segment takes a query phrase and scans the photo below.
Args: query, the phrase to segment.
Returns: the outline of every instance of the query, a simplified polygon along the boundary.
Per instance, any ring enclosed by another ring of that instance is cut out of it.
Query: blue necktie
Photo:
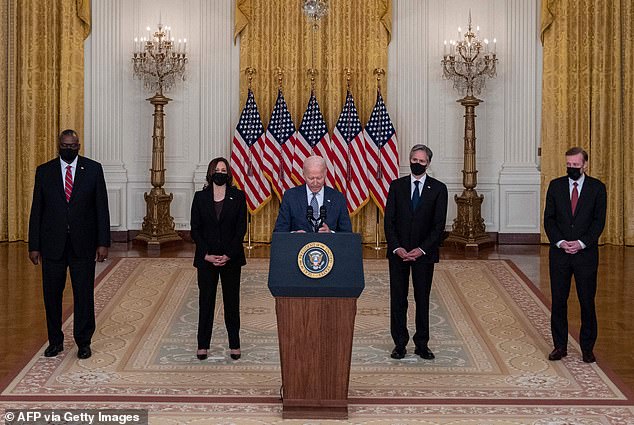
[[[420,196],[419,187],[420,181],[414,181],[415,187],[412,197],[411,201],[412,205],[412,210],[416,209],[418,205],[420,200]]]
[[[316,197],[316,193],[312,193],[312,198],[310,204],[313,210],[313,217],[316,219],[318,219],[320,214],[319,209],[318,202]]]

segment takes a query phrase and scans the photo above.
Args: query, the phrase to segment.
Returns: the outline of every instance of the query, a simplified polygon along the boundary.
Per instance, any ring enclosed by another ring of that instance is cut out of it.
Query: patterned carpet
[[[634,404],[600,366],[581,362],[578,345],[569,346],[569,356],[560,362],[548,362],[545,357],[550,348],[549,312],[540,299],[510,264],[504,261],[444,261],[436,267],[430,312],[432,340],[429,345],[436,355],[435,361],[425,361],[414,355],[411,342],[407,358],[400,361],[389,359],[392,344],[389,334],[388,276],[386,260],[365,260],[366,287],[358,302],[350,384],[350,423],[455,424],[461,423],[602,424],[634,424]],[[230,360],[221,307],[216,313],[210,358],[200,363],[196,358],[197,289],[195,271],[189,259],[122,259],[107,271],[96,291],[97,331],[93,340],[93,357],[78,361],[72,342],[72,320],[66,321],[67,351],[51,360],[38,353],[0,394],[0,408],[59,406],[62,399],[64,408],[77,406],[149,408],[151,423],[234,423],[257,424],[282,422],[279,394],[281,384],[274,302],[267,288],[268,260],[250,260],[244,270],[241,290],[242,360]]]

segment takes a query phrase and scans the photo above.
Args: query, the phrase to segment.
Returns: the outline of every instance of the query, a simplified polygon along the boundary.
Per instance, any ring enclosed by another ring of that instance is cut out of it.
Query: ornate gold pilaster
[[[174,194],[167,194],[163,188],[165,181],[164,154],[164,106],[171,100],[159,92],[147,100],[154,106],[154,112],[152,156],[151,183],[153,187],[150,192],[144,194],[146,205],[146,215],[143,222],[141,231],[135,239],[147,242],[148,247],[160,248],[161,243],[182,240],[174,229],[175,225],[170,212],[170,206]]]
[[[464,159],[463,171],[463,182],[464,190],[460,196],[455,195],[454,199],[457,205],[457,216],[454,220],[451,232],[446,242],[453,242],[464,246],[466,251],[477,254],[479,247],[493,242],[485,231],[484,220],[481,215],[481,207],[484,197],[483,195],[478,195],[475,189],[477,185],[475,116],[475,108],[483,101],[470,94],[457,101],[465,107]]]

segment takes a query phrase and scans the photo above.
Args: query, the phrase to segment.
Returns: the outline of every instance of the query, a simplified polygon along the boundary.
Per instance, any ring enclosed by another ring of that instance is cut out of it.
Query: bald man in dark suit
[[[58,138],[59,157],[39,166],[36,172],[29,226],[29,257],[33,264],[42,264],[43,290],[48,332],[49,345],[43,354],[47,357],[56,357],[63,349],[64,335],[62,331],[62,300],[68,269],[70,272],[74,303],[74,338],[78,348],[77,356],[82,360],[91,357],[91,339],[95,330],[94,299],[95,261],[102,262],[107,258],[110,241],[110,226],[107,194],[105,180],[101,164],[79,155],[79,138],[74,130],[64,130]]]
[[[598,240],[605,226],[607,198],[605,185],[600,181],[585,174],[587,166],[588,153],[577,146],[565,152],[567,171],[567,176],[551,180],[547,192],[544,215],[544,227],[550,243],[549,264],[552,298],[551,327],[554,349],[548,356],[549,360],[556,361],[567,356],[568,333],[567,304],[571,286],[571,280],[574,275],[577,294],[581,310],[580,344],[582,352],[582,360],[588,364],[596,361],[593,350],[597,337],[597,321],[595,307],[595,296],[597,287],[598,253]]]

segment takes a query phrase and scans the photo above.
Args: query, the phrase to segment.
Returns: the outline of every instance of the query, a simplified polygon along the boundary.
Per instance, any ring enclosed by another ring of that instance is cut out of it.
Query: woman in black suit
[[[211,338],[217,286],[220,277],[221,282],[224,307],[224,318],[227,331],[231,358],[235,360],[240,358],[240,349],[239,330],[240,326],[239,307],[239,296],[241,267],[246,264],[246,260],[242,243],[246,230],[246,201],[244,193],[232,185],[232,176],[228,161],[224,158],[215,158],[208,166],[207,179],[208,185],[202,190],[195,193],[191,213],[191,235],[196,245],[194,264],[197,270],[199,293],[199,304],[198,343],[197,358],[203,360],[207,358]]]

